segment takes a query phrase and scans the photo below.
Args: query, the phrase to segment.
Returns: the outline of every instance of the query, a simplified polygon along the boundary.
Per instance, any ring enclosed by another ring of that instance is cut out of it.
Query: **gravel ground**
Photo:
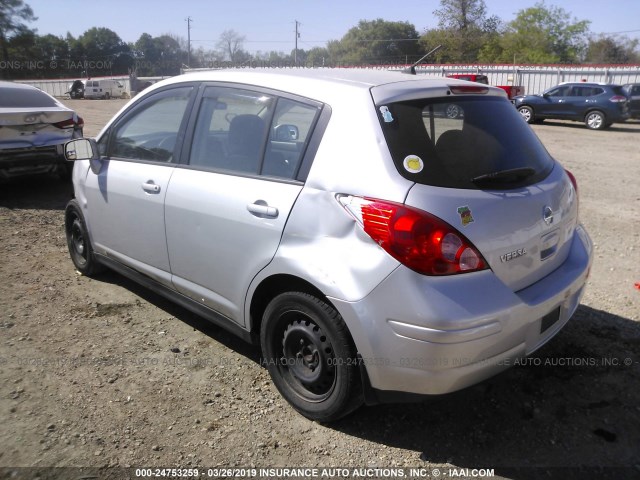
[[[580,215],[595,244],[595,260],[586,294],[575,317],[560,334],[526,363],[465,391],[421,403],[367,407],[332,425],[321,425],[299,416],[279,395],[261,364],[259,351],[183,309],[111,272],[94,279],[77,275],[68,256],[63,229],[63,211],[72,187],[52,177],[27,178],[0,186],[0,450],[0,478],[54,478],[80,478],[80,470],[17,470],[13,467],[114,467],[98,471],[93,478],[136,478],[134,467],[200,468],[204,468],[331,467],[349,468],[349,478],[390,478],[394,471],[375,470],[408,467],[422,468],[422,478],[478,478],[482,472],[472,469],[493,469],[494,478],[640,478],[640,290],[633,285],[640,282],[640,122],[628,122],[602,132],[588,131],[581,123],[547,122],[533,127],[551,153],[576,175],[580,188]],[[87,136],[95,135],[125,101],[65,101],[85,118]],[[243,473],[211,470],[211,474]],[[347,478],[334,472],[326,477]],[[313,476],[310,471],[293,478]],[[284,478],[281,471],[269,476]]]

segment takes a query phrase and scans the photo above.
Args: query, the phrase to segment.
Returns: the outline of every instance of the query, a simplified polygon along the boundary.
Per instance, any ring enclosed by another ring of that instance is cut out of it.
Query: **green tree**
[[[486,6],[484,0],[441,0],[439,9],[433,12],[435,16],[439,18],[438,28],[427,30],[421,38],[421,43],[424,49],[428,51],[438,45],[442,46],[433,57],[426,60],[441,63],[471,63],[477,61],[484,46],[496,43],[502,28],[502,21],[496,16],[486,17]]]
[[[51,34],[41,36],[36,36],[33,48],[36,55],[42,62],[44,68],[38,70],[38,76],[50,78],[54,77],[66,76],[66,71],[64,62],[69,58],[69,45],[65,39]]]
[[[306,58],[305,65],[312,67],[322,67],[329,64],[329,52],[327,48],[319,47],[314,47],[306,52]]]
[[[440,5],[440,9],[433,11],[434,15],[439,18],[439,26],[441,29],[458,31],[467,31],[473,29],[479,29],[486,17],[486,6],[484,0],[441,0]]]
[[[592,63],[601,64],[605,63],[620,64],[636,63],[640,62],[640,52],[636,49],[640,43],[638,39],[630,39],[627,37],[616,38],[609,36],[600,36],[589,41],[585,58],[585,63]]]
[[[540,64],[541,63],[576,63],[582,60],[587,47],[587,38],[589,30],[589,21],[585,20],[578,21],[562,8],[551,6],[547,7],[543,2],[539,2],[533,7],[519,11],[515,19],[507,25],[507,29],[500,41],[501,51],[496,61]]]
[[[9,44],[14,36],[19,35],[23,35],[29,31],[24,22],[31,22],[37,20],[30,6],[24,3],[23,0],[0,0],[0,48],[5,61],[9,60]]]
[[[129,72],[129,68],[133,65],[133,59],[129,46],[121,40],[119,36],[113,31],[107,28],[101,27],[93,27],[82,34],[78,39],[82,47],[88,68],[86,72],[86,76],[95,76],[117,74],[125,74]]]
[[[419,36],[414,25],[408,22],[394,22],[377,19],[372,21],[361,20],[356,27],[351,28],[339,41],[330,41],[327,47],[330,63],[335,64],[339,63],[358,64],[380,64],[403,63],[414,61],[418,59],[421,51],[418,42]]]

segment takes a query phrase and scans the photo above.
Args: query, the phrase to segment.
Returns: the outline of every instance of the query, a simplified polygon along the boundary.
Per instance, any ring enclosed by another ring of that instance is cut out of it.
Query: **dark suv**
[[[629,118],[628,105],[628,100],[622,86],[607,84],[578,82],[580,83],[563,83],[550,89],[539,95],[528,95],[516,97],[513,102],[523,118],[529,123],[535,123],[547,119],[560,119],[580,121],[584,121],[586,126],[591,129],[605,129],[615,122],[622,122]]]
[[[629,105],[628,103],[630,117],[633,118],[640,119],[640,83],[634,83],[630,84],[627,84],[622,87],[629,100]]]

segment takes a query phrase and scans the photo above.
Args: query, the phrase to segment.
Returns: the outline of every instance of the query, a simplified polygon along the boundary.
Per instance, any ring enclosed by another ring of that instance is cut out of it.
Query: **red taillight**
[[[462,85],[454,85],[456,86],[449,85],[449,90],[454,94],[484,94],[488,93],[489,89],[488,87],[482,86],[468,85],[470,86]]]
[[[59,122],[51,124],[56,127],[61,129],[68,128],[83,128],[84,122],[82,118],[76,115],[72,118]]]
[[[569,170],[565,169],[565,171],[567,174],[571,182],[572,183],[577,195],[578,189],[577,181],[574,175]]]
[[[616,103],[620,103],[627,102],[628,100],[625,96],[619,95],[615,95],[608,100],[611,102]]]
[[[365,232],[388,253],[404,265],[419,273],[429,275],[447,275],[482,270],[487,268],[487,264],[476,248],[457,230],[442,220],[426,212],[397,203],[373,199],[349,196],[340,197],[340,202],[361,224]]]
[[[571,182],[574,188],[575,192],[576,201],[577,205],[577,209],[579,209],[579,205],[578,186],[577,181],[575,177],[570,171],[565,169],[565,171]]]

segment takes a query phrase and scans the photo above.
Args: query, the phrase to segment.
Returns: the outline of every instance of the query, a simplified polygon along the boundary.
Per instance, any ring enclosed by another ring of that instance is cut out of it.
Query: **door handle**
[[[155,184],[153,181],[150,180],[142,184],[142,189],[148,193],[159,193],[161,189],[159,185]]]
[[[258,217],[263,218],[277,218],[279,213],[277,207],[272,207],[267,204],[263,200],[259,200],[254,203],[247,205],[247,210],[252,214]]]

